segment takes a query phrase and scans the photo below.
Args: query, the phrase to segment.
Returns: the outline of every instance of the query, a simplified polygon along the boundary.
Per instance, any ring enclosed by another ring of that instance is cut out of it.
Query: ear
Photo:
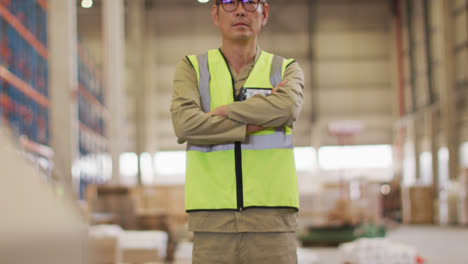
[[[212,7],[211,11],[212,19],[214,23],[217,27],[219,27],[218,14],[218,8],[219,6],[215,4]]]
[[[265,2],[262,12],[262,24],[261,22],[262,27],[265,26],[268,20],[269,10],[269,5],[266,3]]]

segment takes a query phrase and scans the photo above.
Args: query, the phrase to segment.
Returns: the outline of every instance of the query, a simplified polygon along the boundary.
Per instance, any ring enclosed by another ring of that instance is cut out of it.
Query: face
[[[267,23],[269,8],[268,4],[259,4],[258,8],[253,12],[246,11],[243,7],[242,3],[239,2],[237,9],[231,12],[225,11],[221,5],[213,5],[211,12],[212,12],[212,17],[215,24],[220,30],[224,39],[232,41],[244,41],[257,38],[261,28]]]

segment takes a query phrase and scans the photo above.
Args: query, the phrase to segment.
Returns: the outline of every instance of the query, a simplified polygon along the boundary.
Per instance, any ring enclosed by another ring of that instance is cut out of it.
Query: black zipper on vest
[[[235,155],[235,162],[236,184],[236,190],[237,204],[237,208],[239,211],[243,210],[244,205],[243,198],[243,191],[242,168],[242,161],[241,142],[236,142],[234,143],[235,147],[234,151]],[[227,61],[221,49],[218,50],[221,54],[226,64],[226,66],[230,74],[232,83],[234,101],[238,101],[237,97],[235,93],[235,83],[231,72]]]

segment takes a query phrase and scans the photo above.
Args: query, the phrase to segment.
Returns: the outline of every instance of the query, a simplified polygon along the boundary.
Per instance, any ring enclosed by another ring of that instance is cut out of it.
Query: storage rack
[[[0,0],[0,111],[3,123],[10,127],[18,137],[22,137],[20,141],[25,149],[33,154],[51,159],[52,153],[50,148],[49,93],[48,72],[49,68],[47,42],[47,0]]]
[[[79,145],[80,161],[87,166],[95,167],[94,172],[86,170],[80,170],[79,187],[80,198],[83,194],[88,184],[101,183],[107,180],[103,175],[103,159],[98,157],[108,152],[108,140],[106,134],[106,124],[109,114],[104,102],[104,97],[103,84],[101,76],[101,71],[90,53],[81,42],[78,45],[78,81],[79,83],[77,101],[78,99],[79,139]]]

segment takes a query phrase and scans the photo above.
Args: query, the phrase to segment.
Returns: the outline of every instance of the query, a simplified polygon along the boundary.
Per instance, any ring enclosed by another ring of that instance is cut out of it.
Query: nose
[[[246,12],[243,6],[243,4],[241,0],[238,0],[236,10],[235,9],[236,16],[245,16],[245,12]]]

